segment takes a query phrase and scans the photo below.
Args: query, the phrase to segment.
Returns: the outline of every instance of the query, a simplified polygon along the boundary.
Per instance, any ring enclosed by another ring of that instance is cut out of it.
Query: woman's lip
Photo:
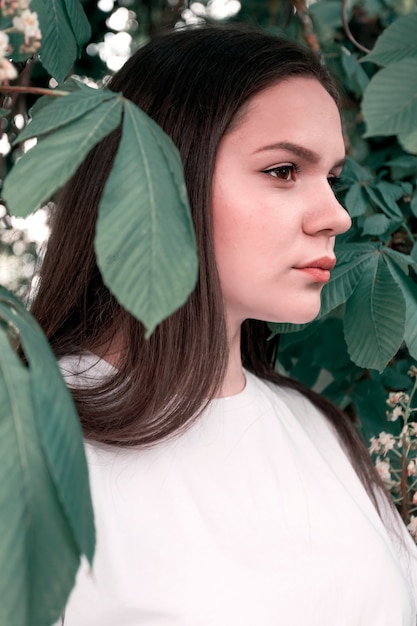
[[[322,257],[317,259],[310,261],[301,266],[297,266],[296,270],[297,269],[306,269],[315,268],[323,270],[331,270],[335,267],[336,263],[336,257]]]
[[[315,282],[324,283],[328,282],[330,278],[330,270],[319,267],[304,267],[300,268],[294,268],[305,273],[309,275]]]

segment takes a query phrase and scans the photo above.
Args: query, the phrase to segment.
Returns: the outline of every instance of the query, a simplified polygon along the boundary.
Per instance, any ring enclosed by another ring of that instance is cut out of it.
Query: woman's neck
[[[218,397],[226,397],[235,395],[242,391],[246,384],[246,379],[242,364],[241,357],[240,336],[241,334],[239,325],[233,333],[229,333],[229,358],[226,373],[219,391],[216,395]]]

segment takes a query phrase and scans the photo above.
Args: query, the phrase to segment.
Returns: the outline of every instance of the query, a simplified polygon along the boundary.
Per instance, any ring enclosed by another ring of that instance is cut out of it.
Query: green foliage
[[[412,13],[399,19],[386,29],[379,39],[375,47],[363,60],[386,66],[373,77],[363,99],[363,113],[367,126],[366,137],[377,136],[398,135],[401,145],[409,152],[417,153],[417,82],[409,77],[415,77],[417,72],[417,41],[415,35],[417,27],[417,13]]]
[[[65,79],[82,47],[89,40],[91,32],[89,23],[78,0],[32,0],[30,9],[36,12],[41,26],[42,38],[42,45],[40,51],[40,58],[45,69],[60,83]]]
[[[113,168],[106,184],[100,205],[95,244],[98,264],[104,281],[121,304],[144,324],[149,334],[154,330],[155,326],[183,304],[195,286],[198,266],[193,228],[179,154],[169,138],[151,119],[129,101],[125,101],[122,138]]]
[[[318,386],[322,392],[356,417],[365,440],[382,429],[395,431],[396,426],[385,422],[386,397],[389,390],[407,389],[410,383],[406,373],[417,356],[417,95],[417,46],[416,42],[417,12],[402,16],[406,4],[368,0],[349,6],[349,27],[372,51],[363,58],[343,29],[339,0],[317,0],[306,14],[287,1],[250,0],[235,18],[257,22],[275,33],[312,43],[311,23],[324,57],[341,84],[348,156],[338,197],[352,218],[352,229],[336,245],[338,264],[323,292],[321,314],[310,326],[271,325],[272,333],[282,333],[279,360],[286,372],[311,386]],[[195,285],[197,270],[194,236],[178,153],[164,133],[146,115],[119,95],[104,89],[93,89],[78,81],[65,81],[91,31],[82,7],[92,18],[95,34],[106,17],[92,0],[32,0],[31,9],[38,13],[42,37],[40,59],[49,76],[37,70],[44,87],[51,75],[62,85],[50,95],[38,100],[32,110],[33,119],[15,140],[10,162],[16,161],[4,183],[4,196],[12,213],[24,216],[47,200],[69,179],[94,145],[119,127],[121,136],[118,152],[100,202],[95,245],[99,268],[106,284],[123,306],[143,323],[148,334],[184,302]],[[0,623],[32,626],[51,624],[59,614],[72,585],[81,553],[92,557],[94,537],[82,438],[74,409],[51,354],[34,321],[11,295],[2,290],[0,294],[0,419],[3,467],[0,495],[0,557],[2,565],[0,576]],[[140,37],[145,38],[163,25],[184,18],[180,6],[160,0],[156,5],[136,0],[131,9],[150,20],[141,19]],[[17,133],[13,124],[16,110],[9,97],[0,113],[13,141]],[[18,332],[28,365],[18,358],[10,336]],[[35,136],[38,144],[22,156],[19,146]],[[6,19],[0,28],[11,26]],[[19,52],[13,60],[23,60]]]
[[[25,216],[51,197],[54,192],[61,187],[76,170],[93,146],[118,126],[122,111],[122,97],[111,92],[104,98],[91,98],[88,104],[89,108],[86,113],[80,116],[75,115],[77,100],[81,100],[85,94],[82,90],[62,98],[62,103],[53,102],[40,112],[44,114],[40,122],[33,122],[39,137],[37,145],[20,159],[15,165],[4,182],[3,194],[10,209],[17,216]],[[70,121],[66,125],[62,118],[63,110],[70,99],[68,108]],[[32,135],[34,131],[29,124],[27,134]],[[51,129],[56,120],[57,126],[52,134]],[[26,180],[25,185],[20,184],[22,180]],[[48,111],[51,116],[48,120]]]
[[[0,623],[21,626],[46,626],[58,619],[74,581],[81,554],[85,554],[91,561],[94,547],[94,526],[80,426],[71,397],[61,377],[53,355],[37,324],[13,295],[0,287],[0,426],[2,449],[0,492],[0,560],[1,564],[0,585]],[[27,365],[21,361],[13,348],[16,338],[20,340]]]

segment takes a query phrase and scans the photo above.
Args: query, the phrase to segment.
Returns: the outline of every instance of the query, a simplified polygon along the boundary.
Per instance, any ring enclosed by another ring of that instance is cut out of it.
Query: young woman
[[[348,229],[351,221],[331,190],[343,167],[344,147],[335,86],[317,57],[294,44],[265,34],[227,29],[201,29],[169,34],[151,42],[132,57],[111,82],[111,87],[139,105],[172,137],[182,156],[199,250],[200,270],[198,285],[186,304],[145,340],[142,325],[121,308],[103,284],[95,262],[93,243],[97,205],[115,154],[117,133],[96,147],[64,191],[57,211],[33,311],[48,335],[76,401],[85,434],[97,528],[97,548],[92,572],[83,564],[65,613],[66,626],[360,626],[416,626],[416,548],[390,507],[366,451],[349,420],[325,400],[274,372],[276,344],[267,340],[266,321],[302,323],[314,319],[320,309],[320,293],[334,265],[334,237]]]

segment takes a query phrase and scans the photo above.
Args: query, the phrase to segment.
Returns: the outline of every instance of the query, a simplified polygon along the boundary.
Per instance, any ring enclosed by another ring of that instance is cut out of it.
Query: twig
[[[61,90],[53,89],[55,90],[44,88],[33,87],[25,86],[18,86],[0,85],[0,93],[25,93],[41,95],[45,95],[55,97],[68,96],[69,92]]]
[[[347,37],[357,48],[366,53],[370,53],[372,51],[358,42],[353,35],[350,29],[349,24],[347,18],[347,0],[342,0],[342,5],[341,12],[343,28]]]

